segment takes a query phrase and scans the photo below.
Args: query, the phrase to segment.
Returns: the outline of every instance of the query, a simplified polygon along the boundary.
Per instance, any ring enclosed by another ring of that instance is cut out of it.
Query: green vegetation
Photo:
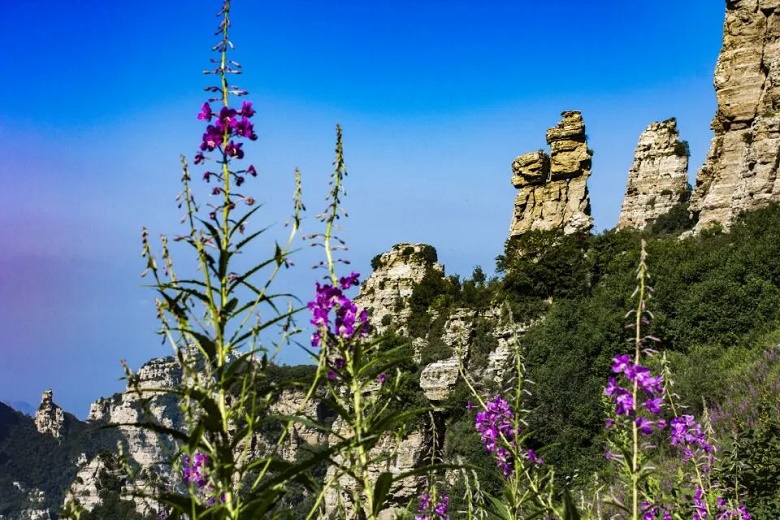
[[[532,445],[540,447],[546,461],[555,464],[562,478],[578,475],[583,481],[604,465],[602,393],[613,356],[626,350],[625,311],[629,309],[641,238],[647,240],[649,270],[654,293],[648,305],[654,315],[649,332],[662,340],[660,348],[670,353],[677,391],[693,413],[701,414],[704,402],[710,407],[733,401],[735,391],[769,346],[780,342],[780,256],[780,207],[774,206],[740,216],[728,234],[716,227],[681,241],[677,234],[695,225],[683,201],[643,232],[631,229],[605,232],[597,236],[569,235],[553,232],[531,232],[507,242],[505,253],[497,259],[497,268],[505,277],[487,282],[481,269],[461,283],[441,276],[428,278],[415,291],[413,315],[420,316],[444,301],[446,310],[461,307],[483,309],[502,301],[510,302],[516,321],[527,322],[543,315],[522,338],[529,378],[536,383],[532,388]],[[747,503],[765,515],[756,518],[775,518],[780,486],[779,465],[767,463],[780,457],[777,410],[749,420],[744,413],[750,406],[744,404],[729,412],[735,421],[753,425],[742,427],[738,441],[731,448],[756,454],[741,471],[742,485],[755,491],[756,497]],[[443,410],[447,423],[447,453],[468,458],[469,446],[476,450],[464,432],[473,431],[473,420],[463,414],[463,389],[459,383]],[[491,324],[479,318],[470,356],[470,369],[478,373],[487,364],[487,354],[495,348],[495,338],[489,333]],[[413,335],[439,337],[440,331],[428,317],[412,329]],[[778,388],[762,393],[776,400]]]
[[[690,150],[688,141],[684,140],[678,140],[675,144],[674,148],[673,153],[678,156],[690,157]]]
[[[21,414],[0,403],[0,514],[11,518],[24,507],[26,495],[12,483],[19,482],[27,490],[36,488],[46,493],[42,507],[58,511],[63,501],[65,492],[73,481],[77,471],[76,462],[82,453],[90,459],[103,449],[115,449],[119,437],[118,432],[82,422],[70,414],[65,413],[65,429],[60,439],[38,433],[31,418]]]

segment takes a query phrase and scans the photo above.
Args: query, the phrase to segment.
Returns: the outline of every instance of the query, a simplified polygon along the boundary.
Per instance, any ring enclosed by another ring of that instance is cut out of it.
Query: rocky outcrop
[[[516,157],[512,165],[512,183],[518,190],[514,205],[514,211],[510,228],[510,237],[520,235],[531,230],[562,230],[568,234],[581,231],[589,231],[593,225],[587,183],[590,174],[592,152],[588,149],[584,122],[579,111],[567,111],[562,113],[563,120],[547,131],[546,139],[550,147],[550,155],[541,150]]]
[[[41,402],[36,412],[34,421],[37,431],[42,434],[49,435],[55,438],[60,438],[63,432],[65,424],[65,418],[63,410],[53,402],[53,391],[50,389],[43,392]]]
[[[688,186],[688,142],[680,141],[675,118],[671,118],[662,122],[654,122],[641,134],[634,155],[634,160],[628,174],[628,182],[617,226],[618,230],[628,227],[642,229],[653,222],[660,216],[669,212],[676,204],[686,201],[690,198],[690,190]]]
[[[25,503],[22,508],[18,513],[18,516],[11,516],[20,520],[51,520],[52,517],[50,509],[44,506],[46,498],[44,491],[34,488],[28,489],[19,482],[14,480],[13,486],[26,495]],[[1,514],[0,518],[5,518]]]
[[[452,355],[448,358],[428,364],[421,372],[420,379],[420,386],[426,396],[430,401],[439,402],[446,400],[449,396],[452,389],[458,381],[460,364],[467,360],[476,322],[476,313],[473,309],[464,308],[453,310],[444,326],[440,341],[447,346]]]
[[[101,503],[100,494],[99,478],[101,473],[107,470],[105,457],[100,455],[89,461],[80,460],[80,467],[75,479],[65,499],[65,508],[70,503],[76,503],[86,511],[91,511]]]
[[[164,390],[179,387],[183,381],[182,368],[177,360],[172,357],[152,359],[139,369],[128,384],[125,391],[108,398],[100,398],[91,404],[87,422],[104,422],[118,425],[125,454],[140,466],[142,474],[153,475],[164,480],[170,478],[170,458],[175,452],[175,444],[170,438],[158,435],[148,429],[132,425],[145,420],[154,420],[166,427],[182,429],[183,421],[177,398]],[[81,461],[77,477],[65,502],[74,502],[88,512],[101,503],[99,476],[109,470],[107,464],[113,455],[101,454],[88,461]],[[130,492],[133,488],[143,491],[150,478],[136,477],[135,482],[124,482],[126,499],[135,501],[136,509],[141,514],[156,514],[156,505],[141,497],[130,497]]]
[[[328,411],[322,402],[322,395],[316,395],[307,401],[305,391],[296,389],[284,389],[276,402],[269,407],[270,414],[280,416],[291,416],[302,417],[314,422],[324,423]],[[320,430],[311,427],[299,422],[293,422],[290,426],[290,430],[281,449],[281,458],[290,461],[295,461],[301,445],[316,446],[325,446],[329,440],[327,434]],[[269,449],[272,443],[266,439],[259,438],[255,440],[255,445],[267,445]]]
[[[410,314],[409,301],[415,285],[419,284],[428,273],[433,272],[443,276],[444,267],[437,263],[437,251],[431,245],[402,243],[393,246],[390,251],[377,256],[372,262],[373,274],[362,284],[359,295],[353,301],[360,307],[369,311],[372,328],[377,333],[382,333],[392,326],[403,334]]]
[[[138,387],[129,382],[125,392],[112,397],[108,403],[106,399],[99,400],[92,404],[90,418],[101,417],[114,424],[120,424],[119,428],[127,444],[127,454],[136,462],[142,466],[164,465],[173,447],[169,441],[156,435],[146,428],[130,425],[146,419],[154,419],[164,426],[172,428],[182,428],[183,422],[177,400],[174,395],[162,392],[162,390],[177,388],[182,382],[182,369],[177,360],[172,357],[152,359],[141,367],[134,376],[134,382]]]
[[[426,429],[416,428],[399,442],[393,435],[384,435],[369,452],[368,457],[375,462],[369,466],[369,475],[375,481],[382,472],[389,472],[395,477],[420,467],[429,460],[431,447],[434,441],[432,432]],[[356,484],[353,478],[346,475],[337,478],[337,465],[330,465],[326,475],[326,480],[335,479],[336,484],[327,490],[324,501],[327,518],[357,519],[354,509],[353,494]],[[388,495],[390,505],[379,518],[395,518],[395,507],[403,508],[411,499],[419,496],[424,484],[418,476],[408,476],[402,479],[395,480]],[[340,436],[348,436],[350,430],[338,419],[334,425],[334,434],[331,441],[336,443]],[[342,455],[338,454],[334,457],[336,462],[342,462]]]
[[[718,108],[712,123],[714,134],[707,157],[697,176],[691,207],[698,216],[697,230],[718,223],[727,228],[740,212],[755,209],[780,200],[780,180],[777,175],[780,162],[780,0],[727,0],[722,48],[716,65],[714,81]]]

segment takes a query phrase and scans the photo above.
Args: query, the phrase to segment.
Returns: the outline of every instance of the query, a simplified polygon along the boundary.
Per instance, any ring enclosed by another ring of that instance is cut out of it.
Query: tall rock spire
[[[579,111],[567,111],[562,113],[563,120],[547,131],[546,139],[550,147],[550,155],[542,150],[525,154],[516,158],[512,165],[513,172],[512,183],[518,190],[510,229],[510,237],[520,235],[531,230],[562,230],[568,234],[580,231],[589,232],[593,223],[591,216],[587,180],[590,175],[592,153],[587,146],[584,121]]]
[[[53,394],[52,390],[47,390],[43,392],[41,402],[35,414],[34,423],[38,432],[42,434],[50,435],[55,438],[60,438],[64,428],[64,414],[62,409],[53,402]]]
[[[691,207],[699,218],[697,230],[717,222],[727,227],[740,212],[761,207],[772,201],[780,201],[780,180],[777,175],[780,164],[780,0],[727,0],[722,48],[716,65],[714,81],[718,107],[711,125],[715,133],[705,162],[698,172]]]
[[[688,186],[688,147],[686,142],[680,141],[675,118],[660,122],[654,122],[641,134],[636,148],[632,165],[629,170],[627,187],[617,225],[618,229],[629,227],[641,229],[655,221],[658,217],[667,213],[677,204],[690,199],[690,190]]]

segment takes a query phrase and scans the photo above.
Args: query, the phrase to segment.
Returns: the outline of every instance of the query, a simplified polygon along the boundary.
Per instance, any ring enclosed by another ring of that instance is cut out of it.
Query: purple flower
[[[387,376],[385,373],[381,373],[377,378],[377,380],[380,384],[384,384],[387,378]]]
[[[247,101],[243,101],[245,102],[242,102],[241,115],[247,118],[251,118],[255,113],[255,111],[252,106],[252,103]]]
[[[256,140],[257,136],[254,131],[252,123],[247,118],[243,118],[235,123],[235,128],[236,134],[243,137],[248,138],[251,140]]]
[[[634,415],[634,401],[631,393],[624,389],[618,388],[620,392],[616,394],[615,399],[616,410],[616,414],[621,415]]]
[[[211,120],[213,113],[209,104],[210,103],[204,103],[199,114],[196,117],[200,120],[212,121]]]
[[[614,362],[612,367],[612,371],[617,374],[622,373],[626,373],[631,368],[632,364],[631,360],[629,355],[625,354],[617,356],[613,359]]]
[[[652,434],[653,430],[653,422],[646,419],[642,417],[637,417],[635,422],[640,432],[644,435],[648,435]]]
[[[209,460],[207,455],[199,452],[197,452],[191,457],[185,454],[183,461],[182,477],[185,484],[191,484],[198,488],[203,489],[207,486],[208,479],[206,475],[206,470]]]
[[[430,497],[426,492],[420,496],[420,503],[417,511],[424,514],[415,515],[415,520],[449,520],[449,515],[447,513],[449,506],[449,497],[443,493],[438,503],[434,505]]]
[[[235,109],[225,106],[223,106],[220,110],[219,119],[219,123],[233,129],[234,125],[235,127],[236,121],[235,117],[238,113]]]
[[[750,520],[751,516],[744,506],[734,508],[730,508],[728,503],[721,497],[717,497],[717,504],[719,511],[716,515],[716,520]]]
[[[502,470],[506,477],[511,473],[512,465],[511,455],[504,447],[499,447],[498,443],[502,442],[514,446],[515,436],[514,420],[515,416],[507,402],[499,396],[495,396],[491,401],[486,402],[485,409],[477,414],[475,420],[475,427],[480,434],[482,442],[489,453],[495,453],[497,464]]]
[[[637,366],[636,369],[642,368],[644,370],[636,372],[635,379],[639,387],[644,391],[649,394],[658,396],[663,393],[663,375],[651,376],[649,370],[642,367]]]
[[[225,148],[225,152],[228,156],[235,157],[238,159],[242,159],[244,156],[244,151],[241,149],[244,143],[234,143],[231,139]]]
[[[706,519],[708,515],[706,503],[704,499],[702,487],[697,486],[696,491],[694,495],[693,502],[693,514],[692,516],[693,520],[702,520]]]
[[[651,413],[656,414],[660,414],[661,410],[662,402],[662,398],[658,397],[653,398],[649,399],[644,402],[644,407]]]
[[[341,288],[315,283],[315,300],[308,303],[308,307],[312,314],[311,323],[319,329],[312,337],[312,346],[320,346],[323,337],[333,335],[345,339],[350,339],[357,333],[360,338],[365,337],[368,333],[368,313],[364,310],[360,310],[348,297],[344,296]],[[331,312],[335,312],[334,329],[331,329]],[[358,275],[353,272],[355,281]]]
[[[200,146],[201,151],[212,151],[221,145],[223,141],[223,132],[220,132],[218,128],[214,125],[209,125],[206,130],[206,133],[204,133],[202,138],[202,142]]]
[[[544,464],[544,460],[540,457],[538,456],[534,450],[530,449],[527,449],[525,455],[527,460],[533,464],[542,465]]]
[[[256,176],[257,176],[257,172],[254,166],[252,165],[251,165],[247,168],[247,172],[249,175]]]
[[[359,286],[359,273],[353,272],[348,276],[339,278],[339,284],[342,289],[346,290],[353,286]]]
[[[693,447],[701,450],[705,453],[710,453],[714,451],[714,447],[708,443],[706,437],[702,431],[701,425],[695,421],[693,416],[689,415],[684,415],[673,418],[670,423],[670,444],[681,447],[684,455],[683,462],[686,462],[694,457]]]

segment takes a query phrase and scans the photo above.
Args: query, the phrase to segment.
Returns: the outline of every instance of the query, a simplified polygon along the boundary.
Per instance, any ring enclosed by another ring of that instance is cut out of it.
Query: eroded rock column
[[[546,132],[546,139],[550,147],[549,155],[543,150],[527,153],[516,158],[512,166],[513,171],[512,184],[518,189],[510,231],[510,237],[520,235],[531,230],[562,230],[568,234],[581,231],[588,232],[593,225],[586,179],[590,176],[592,152],[587,147],[584,121],[579,111],[562,112],[563,120]]]
[[[618,229],[629,227],[642,229],[653,222],[660,216],[666,214],[677,204],[690,199],[690,192],[687,181],[688,177],[688,147],[686,142],[680,141],[675,118],[660,122],[654,122],[641,134],[636,148],[632,165],[629,170],[627,187],[617,225]]]

